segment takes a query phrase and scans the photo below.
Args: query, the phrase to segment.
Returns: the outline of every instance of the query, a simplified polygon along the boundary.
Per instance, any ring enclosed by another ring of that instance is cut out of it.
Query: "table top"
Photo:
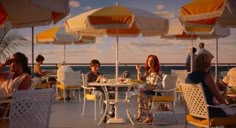
[[[10,103],[12,99],[11,96],[12,98],[12,94],[8,94],[4,95],[0,95],[0,103]]]
[[[105,82],[101,83],[95,82],[91,82],[89,83],[88,84],[88,85],[93,86],[106,86],[121,87],[125,87],[134,86],[134,84],[130,82],[129,83],[123,82]]]

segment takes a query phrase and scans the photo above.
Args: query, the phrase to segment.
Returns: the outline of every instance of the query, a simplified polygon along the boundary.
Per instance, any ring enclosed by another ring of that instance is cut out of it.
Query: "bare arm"
[[[218,101],[220,102],[218,103],[225,104],[226,104],[225,99],[221,96],[220,92],[215,83],[211,75],[209,74],[207,74],[205,78],[206,85],[208,86],[210,90]]]

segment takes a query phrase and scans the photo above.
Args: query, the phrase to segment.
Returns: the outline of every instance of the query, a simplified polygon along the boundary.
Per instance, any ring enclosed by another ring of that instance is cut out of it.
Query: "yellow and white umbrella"
[[[63,63],[67,62],[66,61],[66,44],[84,44],[95,43],[96,37],[84,36],[79,37],[78,34],[73,34],[65,32],[65,31],[64,27],[56,26],[54,27],[53,27],[38,33],[37,35],[36,33],[36,43],[39,44],[49,44],[60,45],[64,45],[64,59]]]
[[[189,23],[198,24],[208,25],[213,27],[216,23],[222,25],[220,26],[236,27],[236,1],[234,0],[194,0],[186,4],[180,8],[180,17],[181,21]]]
[[[167,19],[161,17],[152,13],[140,9],[134,8],[130,8],[123,6],[118,5],[114,6],[110,6],[91,10],[73,17],[65,21],[65,28],[67,32],[78,33],[81,35],[98,36],[108,35],[109,36],[115,36],[117,41],[116,42],[116,78],[118,78],[118,47],[119,37],[123,37],[138,36],[140,35],[145,36],[157,36],[162,35],[167,33],[169,24]]]
[[[32,73],[33,75],[34,57],[34,27],[38,26],[47,25],[52,23],[56,23],[67,15],[68,15],[70,10],[69,5],[69,0],[18,0],[0,0],[0,27],[4,25],[5,25],[6,21],[11,23],[13,28],[20,28],[31,27],[32,29]]]

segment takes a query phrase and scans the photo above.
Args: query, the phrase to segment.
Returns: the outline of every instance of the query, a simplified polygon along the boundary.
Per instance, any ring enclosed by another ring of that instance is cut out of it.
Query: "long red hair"
[[[150,68],[148,64],[149,58],[151,57],[154,61],[154,71],[158,73],[159,73],[160,69],[160,65],[158,57],[155,55],[149,55],[146,60],[145,69],[146,74],[148,72]]]

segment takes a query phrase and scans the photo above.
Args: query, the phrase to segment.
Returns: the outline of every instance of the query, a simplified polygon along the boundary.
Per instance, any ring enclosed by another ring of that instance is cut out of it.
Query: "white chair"
[[[220,108],[222,106],[215,106],[209,105],[207,104],[205,95],[201,84],[194,84],[180,83],[180,86],[181,90],[186,106],[187,111],[185,117],[185,127],[187,127],[187,123],[200,127],[204,127],[206,128],[220,126],[236,125],[236,116],[220,117],[218,117],[210,118],[208,109],[210,108],[208,107],[216,107]],[[234,106],[235,108],[235,104],[233,104]]]
[[[87,76],[87,75],[82,73],[82,83],[83,81],[82,87],[84,91],[84,99],[83,97],[84,101],[83,104],[82,117],[84,116],[85,108],[86,108],[85,104],[86,106],[86,101],[94,101],[94,111],[95,121],[96,119],[96,113],[97,101],[97,97],[94,93],[90,93],[95,91],[94,90],[97,88],[93,87],[88,87]]]
[[[161,96],[157,96],[157,95],[152,97],[152,107],[151,109],[154,117],[155,117],[155,113],[158,112],[166,111],[166,110],[162,110],[163,103],[165,105],[171,105],[171,109],[167,111],[173,112],[176,124],[177,122],[175,111],[175,106],[176,90],[176,81],[177,77],[174,75],[165,75],[164,74],[162,83],[163,89],[160,89],[156,91],[161,93]],[[158,106],[160,109],[157,110]],[[154,125],[154,120],[153,123]]]
[[[81,72],[79,71],[75,71],[71,72],[64,72],[63,77],[63,78],[62,82],[57,82],[56,91],[57,97],[58,95],[58,90],[61,90],[62,93],[63,91],[64,103],[66,99],[66,91],[70,91],[70,90],[74,91],[74,96],[77,98],[75,95],[76,95],[76,91],[78,91],[79,92],[78,97],[79,97],[79,101],[81,101],[80,91],[81,87],[81,81],[80,76],[81,78]]]
[[[17,90],[13,95],[12,99],[12,103],[10,111],[9,128],[48,128],[49,126],[49,121],[51,112],[51,108],[52,100],[54,94],[54,90],[50,88],[50,89],[30,90]]]
[[[179,83],[184,83],[188,74],[187,70],[173,70],[172,68],[171,73],[171,75],[176,75],[177,76],[176,87],[176,102],[177,100],[180,104],[182,98],[181,93],[180,86],[179,88]]]

